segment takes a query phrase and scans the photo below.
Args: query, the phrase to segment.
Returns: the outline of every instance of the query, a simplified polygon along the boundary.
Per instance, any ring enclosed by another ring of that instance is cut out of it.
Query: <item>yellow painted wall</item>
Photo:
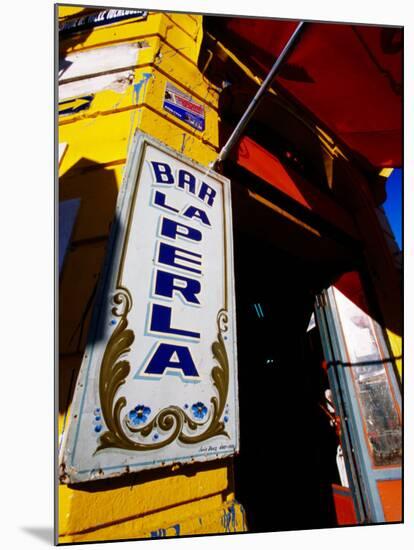
[[[202,37],[202,17],[193,15],[150,13],[146,20],[132,22],[128,20],[74,35],[60,42],[60,56],[115,44],[140,42],[133,81],[122,94],[109,89],[96,93],[89,109],[73,115],[59,116],[58,141],[68,145],[59,166],[59,201],[80,197],[81,202],[71,242],[60,277],[59,322],[59,435],[64,428],[84,348],[93,301],[92,296],[105,254],[105,249],[129,147],[134,132],[138,128],[206,166],[216,157],[218,145],[218,92],[202,75],[197,65]],[[77,486],[59,485],[59,542],[72,542],[246,531],[243,509],[235,500],[232,482],[232,461],[228,460],[136,474],[109,481],[84,483]],[[162,109],[164,91],[167,80],[187,93],[205,106],[206,129],[202,133],[186,125]],[[59,19],[80,15],[82,8],[59,6]]]
[[[393,355],[395,359],[397,370],[399,375],[402,382],[402,368],[403,370],[402,361],[402,340],[401,336],[396,334],[390,330],[387,329],[387,333]]]

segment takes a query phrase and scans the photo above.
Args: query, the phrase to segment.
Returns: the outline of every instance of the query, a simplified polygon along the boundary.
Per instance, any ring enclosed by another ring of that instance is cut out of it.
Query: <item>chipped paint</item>
[[[121,71],[136,65],[138,60],[138,52],[142,46],[139,42],[132,43],[111,45],[73,53],[69,53],[59,64],[59,84],[77,79],[85,78],[110,72]]]
[[[143,92],[143,96],[145,96],[146,88],[148,82],[150,78],[153,78],[153,74],[145,72],[143,75],[142,79],[135,83],[133,87],[133,102],[138,105],[141,92],[141,89]]]
[[[138,105],[140,101],[140,96],[142,91],[142,97],[145,97],[146,92],[147,84],[150,78],[155,78],[153,74],[148,72],[144,72],[142,78],[132,86],[132,104]],[[134,130],[134,129],[140,126],[142,115],[142,109],[140,108],[137,110],[133,110],[131,113],[130,122],[130,126],[127,143],[128,143],[128,151]]]
[[[138,62],[139,50],[149,45],[145,42],[136,42],[132,43],[112,45],[68,54],[65,58],[60,61],[59,72],[59,101],[69,98],[98,92],[104,90],[110,90],[123,94],[134,79],[134,69]]]

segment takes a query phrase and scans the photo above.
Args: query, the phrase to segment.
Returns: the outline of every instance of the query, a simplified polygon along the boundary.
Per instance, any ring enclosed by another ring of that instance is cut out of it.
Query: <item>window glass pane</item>
[[[389,379],[387,373],[387,368],[391,366],[388,360],[383,358],[377,338],[373,319],[367,313],[341,292],[335,288],[334,293],[342,330],[350,363],[344,368],[351,368],[357,394],[371,454],[375,466],[397,465],[401,463],[401,447],[402,439],[400,418],[393,397]]]

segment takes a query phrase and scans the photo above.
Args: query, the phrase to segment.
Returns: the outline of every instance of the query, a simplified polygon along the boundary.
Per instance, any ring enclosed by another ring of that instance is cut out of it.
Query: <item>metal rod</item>
[[[305,22],[301,21],[297,26],[275,62],[272,68],[265,79],[237,125],[226,143],[221,150],[216,160],[211,163],[210,168],[214,168],[216,164],[221,162],[227,158],[230,151],[240,138],[246,126],[252,117],[258,106],[274,79],[279,68],[290,52],[303,29]]]

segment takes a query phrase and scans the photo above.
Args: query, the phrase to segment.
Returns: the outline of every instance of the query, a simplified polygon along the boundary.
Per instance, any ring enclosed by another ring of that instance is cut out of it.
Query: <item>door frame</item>
[[[384,510],[377,484],[378,481],[401,479],[401,466],[373,467],[371,456],[366,439],[362,414],[349,361],[345,339],[338,310],[336,305],[334,288],[330,287],[319,295],[316,300],[315,313],[321,337],[323,351],[328,365],[327,371],[335,406],[341,422],[341,442],[345,458],[347,473],[354,501],[358,523],[381,523],[385,522]],[[384,358],[384,365],[393,395],[393,401],[396,405],[401,419],[401,395],[399,386],[381,327],[374,319],[373,324],[381,358]]]

